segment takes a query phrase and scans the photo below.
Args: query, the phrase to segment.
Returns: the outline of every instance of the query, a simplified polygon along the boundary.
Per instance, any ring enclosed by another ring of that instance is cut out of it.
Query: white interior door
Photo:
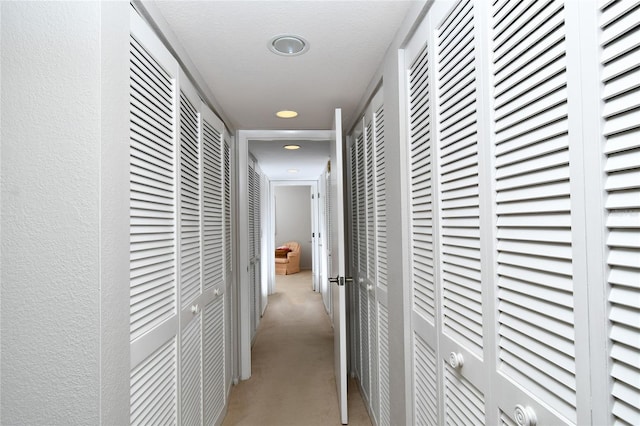
[[[336,109],[331,148],[330,196],[328,200],[329,204],[329,233],[330,237],[328,262],[331,279],[334,335],[334,364],[341,419],[341,424],[347,424],[348,420],[347,405],[347,357],[346,324],[345,269],[345,255],[343,189],[343,175],[341,109]]]

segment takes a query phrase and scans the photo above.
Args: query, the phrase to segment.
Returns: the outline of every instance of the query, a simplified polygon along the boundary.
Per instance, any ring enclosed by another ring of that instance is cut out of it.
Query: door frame
[[[268,210],[266,212],[266,218],[269,224],[268,231],[266,238],[266,248],[267,252],[265,256],[268,270],[268,295],[272,294],[276,291],[274,256],[275,244],[276,221],[275,188],[278,187],[293,186],[308,187],[310,197],[318,193],[318,180],[289,180],[276,180],[270,181],[269,190]],[[318,202],[317,197],[309,198],[311,214],[311,227],[310,231],[313,235],[311,247],[313,290],[317,292],[317,274],[319,266],[318,261],[318,240],[317,235],[319,230],[318,226],[317,209]]]
[[[248,253],[248,188],[247,175],[249,155],[248,150],[248,140],[331,140],[331,130],[239,130],[236,137],[237,149],[236,163],[237,195],[238,230],[236,243],[238,264],[236,280],[238,284],[239,296],[233,307],[234,315],[237,320],[234,325],[234,334],[239,336],[237,350],[238,358],[236,364],[238,371],[234,373],[234,377],[239,377],[242,381],[251,378],[251,333],[249,269],[248,257],[242,254]]]

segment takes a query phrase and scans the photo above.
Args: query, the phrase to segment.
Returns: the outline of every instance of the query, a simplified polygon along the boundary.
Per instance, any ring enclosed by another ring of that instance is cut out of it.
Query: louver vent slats
[[[640,1],[616,1],[604,5],[601,10],[601,33],[604,116],[604,128],[605,144],[603,149],[606,159],[604,170],[605,175],[607,244],[609,322],[611,393],[613,399],[612,412],[614,424],[640,424],[640,359],[637,354],[640,343],[640,41]]]
[[[176,311],[176,270],[175,189],[174,102],[175,82],[145,49],[131,36],[130,43],[130,192],[130,336],[132,341],[174,315]]]
[[[358,242],[359,246],[358,250],[359,256],[358,265],[359,271],[362,277],[366,276],[367,268],[367,210],[367,193],[366,189],[367,185],[365,164],[366,160],[365,147],[365,136],[361,135],[356,139],[357,153],[357,178],[358,187],[357,191],[358,197]]]
[[[177,362],[176,343],[174,338],[163,345],[131,371],[130,383],[131,387],[130,406],[130,424],[135,425],[147,424],[162,425],[171,425],[177,423],[177,373],[176,368]]]
[[[563,4],[559,1],[546,1],[524,6],[525,1],[509,11],[494,9],[494,15],[501,18],[494,21],[495,109],[495,175],[497,227],[497,289],[499,369],[512,380],[543,400],[567,418],[576,421],[576,396],[573,295],[571,215],[566,61],[565,54]]]
[[[200,158],[199,129],[199,114],[185,95],[181,93],[180,100],[180,224],[181,231],[180,240],[181,249],[180,254],[181,267],[180,271],[181,303],[182,308],[186,307],[200,292],[201,288],[200,273]]]
[[[427,46],[425,46],[412,65],[409,70],[409,90],[411,162],[410,166],[411,190],[411,205],[413,300],[413,310],[432,324],[435,320],[435,299],[433,251],[433,220],[431,162],[431,122],[432,118],[430,108],[429,67]]]
[[[459,425],[468,424],[475,424],[473,425],[485,424],[484,394],[465,378],[454,371],[447,363],[445,366],[444,378],[445,396],[445,415],[447,424],[455,424]]]
[[[500,424],[503,426],[517,426],[517,423],[514,421],[506,414],[501,410],[500,411]]]
[[[388,259],[387,250],[387,220],[386,197],[386,162],[384,132],[384,107],[382,106],[374,113],[375,131],[375,142],[376,174],[375,178],[376,184],[375,201],[376,199],[376,249],[377,271],[376,280],[379,287],[386,289],[387,285],[388,268],[387,263]]]
[[[360,286],[360,323],[361,355],[361,384],[365,395],[363,396],[368,400],[370,400],[370,354],[369,329],[370,325],[369,318],[369,298],[367,292]]]
[[[182,424],[201,424],[201,384],[202,376],[201,367],[202,361],[201,332],[201,318],[199,317],[191,321],[187,327],[183,330],[181,338],[181,410]]]
[[[367,248],[367,276],[371,281],[375,280],[376,263],[375,240],[375,227],[376,221],[375,214],[375,158],[374,160],[375,146],[373,125],[370,121],[365,128],[365,134],[366,138],[365,142],[366,156],[365,177],[366,175],[366,208]]]
[[[218,297],[206,306],[204,310],[204,352],[205,356],[204,361],[204,416],[205,424],[214,425],[224,407],[225,399],[225,347],[224,332],[225,328],[224,317],[224,297]]]
[[[358,223],[358,197],[359,199],[358,190],[358,181],[357,158],[357,142],[352,143],[350,148],[351,174],[351,221],[353,240],[352,246],[353,254],[353,265],[355,270],[359,270],[359,256],[360,238]],[[326,198],[328,204],[328,195]],[[328,185],[326,190],[329,190]],[[329,218],[328,214],[326,217]]]
[[[378,312],[379,332],[378,336],[379,352],[379,372],[380,408],[379,425],[391,425],[390,412],[390,403],[391,399],[390,388],[389,340],[388,329],[389,325],[388,310],[384,305],[379,303],[378,306]]]
[[[370,363],[370,383],[369,400],[372,407],[373,416],[376,423],[379,422],[380,396],[379,381],[379,370],[378,333],[378,323],[377,300],[376,302],[373,292],[368,299],[369,324],[369,341]]]
[[[438,152],[440,164],[441,197],[440,212],[441,217],[443,301],[443,331],[479,356],[483,357],[482,344],[482,315],[480,273],[480,237],[477,129],[473,5],[468,1],[460,1],[439,28],[437,52],[438,60],[439,147]],[[458,97],[459,92],[455,89],[464,81],[468,90],[463,98]]]
[[[419,334],[414,333],[414,366],[415,375],[414,379],[415,409],[415,423],[421,425],[438,425],[438,407],[436,365],[436,356],[433,350]]]
[[[203,272],[205,289],[209,289],[224,281],[224,265],[223,254],[224,250],[223,231],[223,185],[222,136],[218,130],[203,120],[203,175],[204,181],[203,190]]]
[[[230,279],[232,271],[232,238],[231,203],[231,151],[230,146],[225,140],[224,149],[224,217],[225,239],[225,269],[226,279]]]

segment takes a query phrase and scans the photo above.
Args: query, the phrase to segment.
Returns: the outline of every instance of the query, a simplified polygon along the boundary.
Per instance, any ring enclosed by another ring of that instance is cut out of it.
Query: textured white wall
[[[288,241],[298,241],[301,245],[301,269],[312,269],[311,209],[310,186],[276,186],[274,191],[275,199],[275,243],[277,247]]]
[[[100,7],[99,2],[1,2],[1,38],[2,42],[1,159],[2,238],[1,247],[1,424],[97,424],[99,420],[100,385],[100,227]]]

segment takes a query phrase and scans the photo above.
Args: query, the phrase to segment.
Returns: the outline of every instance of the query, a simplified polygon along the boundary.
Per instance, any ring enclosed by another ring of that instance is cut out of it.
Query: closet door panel
[[[204,313],[204,325],[203,330],[204,336],[203,359],[203,393],[204,415],[204,424],[209,425],[218,424],[226,401],[226,355],[225,332],[226,328],[225,319],[225,293],[218,291],[214,300],[205,306]]]
[[[408,163],[411,259],[411,298],[412,330],[411,337],[413,365],[413,424],[436,425],[441,423],[440,377],[437,350],[438,310],[436,280],[437,274],[434,189],[434,158],[433,151],[434,105],[432,40],[433,26],[430,14],[422,23],[407,47],[405,53],[408,111],[407,121],[409,138]]]
[[[178,331],[177,244],[176,165],[177,63],[133,9],[131,13],[130,64],[130,332],[131,339],[130,416],[132,424],[148,423],[169,424],[177,422],[178,404]]]
[[[225,298],[226,292],[224,247],[225,249],[225,195],[227,191],[225,187],[225,169],[224,126],[220,119],[203,103],[201,103],[202,117],[202,239],[203,265],[203,293],[201,298],[202,314],[202,379],[203,423],[209,425],[218,423],[226,400],[226,375],[227,351],[225,339],[226,328],[225,315]]]
[[[179,142],[180,150],[179,177],[180,183],[179,198],[180,238],[180,279],[179,283],[181,298],[180,333],[180,348],[181,422],[185,424],[202,424],[202,296],[203,291],[202,274],[203,259],[201,245],[202,231],[201,227],[202,183],[202,166],[201,117],[200,104],[197,93],[182,71],[180,77]]]
[[[378,379],[376,393],[376,399],[378,406],[378,425],[391,425],[389,375],[390,371],[389,358],[389,323],[387,301],[388,280],[387,251],[386,180],[386,150],[385,143],[383,91],[382,87],[372,101],[372,112],[373,116],[375,149],[374,155],[375,159],[375,250],[376,272],[377,326],[375,331],[377,335],[377,353]]]
[[[573,279],[572,211],[569,140],[569,109],[564,10],[562,1],[550,1],[526,7],[522,4],[496,4],[493,8],[493,42],[495,143],[496,239],[495,254],[497,263],[496,302],[498,329],[496,382],[500,389],[498,400],[502,416],[514,420],[528,411],[541,423],[576,423],[577,417],[576,360]]]
[[[640,34],[640,1],[622,2],[604,2],[600,10],[602,59],[604,139],[603,153],[606,159],[604,164],[607,243],[608,286],[609,332],[610,390],[612,398],[611,413],[612,424],[640,424],[640,357],[637,352],[640,344],[640,46],[637,41]]]

